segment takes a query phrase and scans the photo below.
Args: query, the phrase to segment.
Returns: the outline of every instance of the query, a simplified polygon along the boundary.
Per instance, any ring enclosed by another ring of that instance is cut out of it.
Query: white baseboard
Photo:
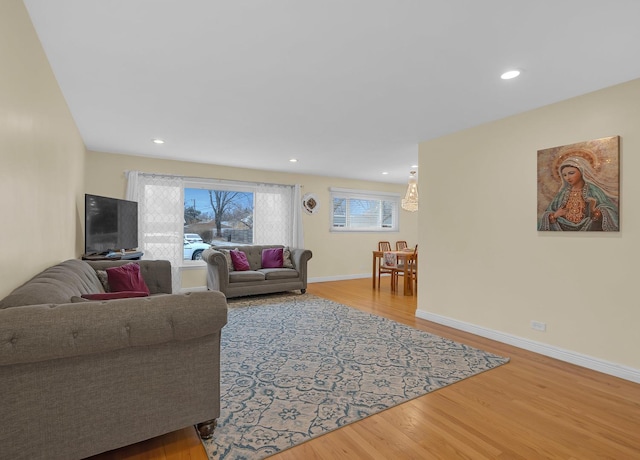
[[[370,278],[372,274],[368,273],[366,274],[341,275],[326,277],[320,277],[310,278],[306,281],[309,283],[316,283],[330,281],[337,281],[353,279]],[[196,286],[198,287],[181,288],[180,293],[204,291],[208,290],[206,286]],[[382,275],[383,277],[390,275]]]
[[[444,316],[417,309],[416,317],[440,324],[524,349],[593,370],[634,382],[640,384],[640,370],[600,359],[550,345],[479,326]]]
[[[309,278],[307,283],[314,283],[332,281],[338,281],[354,279],[371,278],[371,273],[364,274],[339,275],[334,276]],[[383,277],[391,275],[383,274]]]

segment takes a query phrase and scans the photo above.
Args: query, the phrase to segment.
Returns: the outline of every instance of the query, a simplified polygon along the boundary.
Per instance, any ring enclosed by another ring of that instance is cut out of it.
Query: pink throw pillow
[[[83,294],[81,297],[85,299],[92,300],[104,300],[117,299],[137,297],[145,297],[149,295],[148,292],[136,291],[122,291],[118,292],[114,292],[91,294]]]
[[[269,248],[267,249],[263,249],[261,256],[261,264],[262,268],[283,268],[283,248]]]
[[[251,270],[248,260],[245,253],[239,250],[231,250],[230,253],[233,265],[235,271],[246,271]]]
[[[108,268],[106,269],[110,290],[111,292],[130,291],[144,292],[148,295],[150,292],[141,274],[139,265],[134,263],[129,263],[121,266]]]

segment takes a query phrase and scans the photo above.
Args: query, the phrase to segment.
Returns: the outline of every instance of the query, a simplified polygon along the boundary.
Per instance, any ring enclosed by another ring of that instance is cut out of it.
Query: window
[[[304,247],[300,209],[300,186],[193,178],[127,171],[127,199],[139,202],[138,231],[139,250],[143,252],[145,259],[163,259],[171,261],[174,291],[180,290],[181,266],[194,264],[211,242],[216,245],[261,244],[279,244],[295,247]]]
[[[374,231],[378,232],[393,231],[398,231],[398,214],[400,195],[393,193],[375,192],[335,188],[331,188],[332,214],[331,231]]]

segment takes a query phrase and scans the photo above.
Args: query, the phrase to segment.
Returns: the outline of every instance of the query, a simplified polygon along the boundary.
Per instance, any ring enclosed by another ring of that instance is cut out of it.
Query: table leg
[[[377,264],[377,257],[374,253],[373,257],[372,276],[372,286],[374,290],[376,287],[376,282],[377,272],[376,268]]]
[[[406,296],[410,294],[409,289],[409,282],[408,284],[409,278],[409,259],[407,258],[405,259],[404,268],[404,295]]]

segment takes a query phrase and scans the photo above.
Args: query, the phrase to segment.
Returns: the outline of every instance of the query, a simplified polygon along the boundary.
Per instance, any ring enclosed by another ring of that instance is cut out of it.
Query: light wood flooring
[[[416,299],[391,292],[388,278],[383,278],[382,287],[374,291],[371,287],[371,279],[365,279],[309,284],[308,292],[494,353],[512,358],[509,363],[387,410],[273,456],[272,460],[345,459],[561,459],[574,460],[597,459],[640,459],[640,385],[420,319],[415,318]],[[194,428],[186,428],[163,436],[96,456],[91,460],[208,460]]]

